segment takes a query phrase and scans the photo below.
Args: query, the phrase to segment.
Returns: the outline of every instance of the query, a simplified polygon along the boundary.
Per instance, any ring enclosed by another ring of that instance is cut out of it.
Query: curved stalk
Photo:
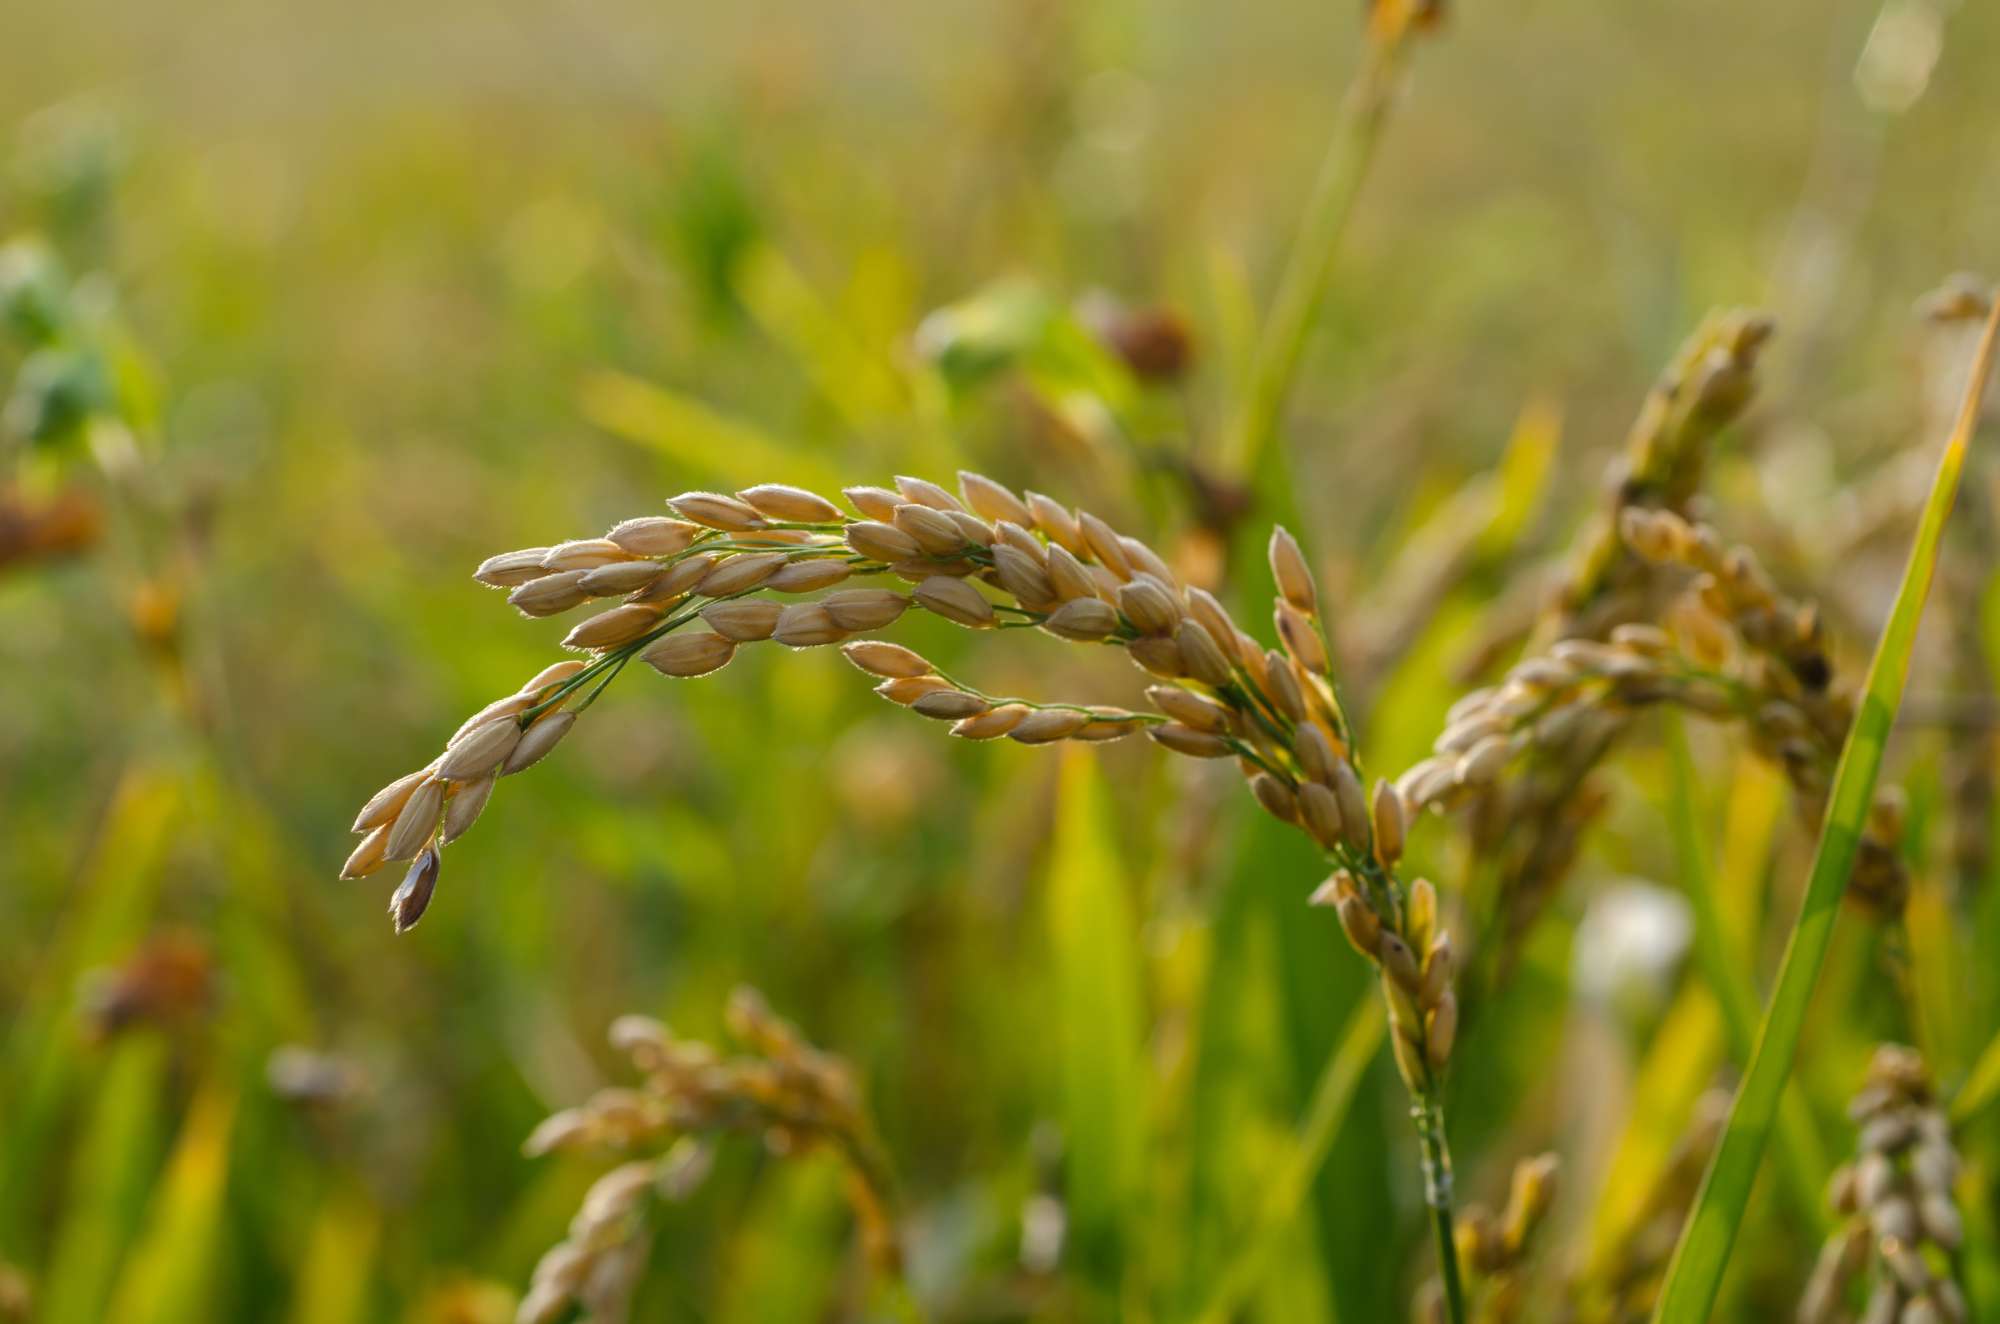
[[[1277,428],[1306,343],[1318,318],[1332,266],[1378,145],[1416,18],[1409,4],[1386,0],[1372,24],[1363,63],[1346,94],[1296,237],[1291,245],[1268,318],[1259,337],[1244,406],[1229,439],[1227,460],[1234,472],[1251,473]]]

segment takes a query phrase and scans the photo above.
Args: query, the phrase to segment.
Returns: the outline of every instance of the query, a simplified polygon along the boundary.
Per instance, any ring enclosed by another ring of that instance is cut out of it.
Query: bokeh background
[[[356,804],[554,656],[563,623],[523,620],[467,575],[490,552],[591,534],[687,488],[873,482],[970,466],[1095,508],[1255,602],[1264,570],[1240,552],[1277,513],[1296,522],[1348,633],[1371,759],[1393,771],[1421,754],[1452,698],[1455,663],[1582,518],[1643,391],[1706,307],[1759,305],[1781,325],[1749,436],[1717,473],[1717,502],[1827,602],[1858,668],[1908,528],[1897,461],[1934,422],[1914,301],[1954,269],[2000,270],[2000,9],[1935,0],[1464,4],[1422,45],[1345,245],[1282,437],[1283,484],[1231,471],[1220,437],[1363,35],[1356,4],[1026,1],[741,5],[37,3],[0,6],[0,223],[89,333],[67,359],[0,347],[11,564],[0,570],[0,1302],[35,1320],[498,1321],[602,1164],[519,1156],[534,1121],[623,1076],[602,1032],[629,1009],[711,1036],[729,988],[746,981],[859,1069],[907,1192],[916,1294],[939,1319],[1188,1318],[1235,1259],[1364,978],[1327,913],[1304,910],[1315,859],[1220,776],[1120,744],[1085,756],[960,744],[876,699],[832,652],[754,655],[699,683],[628,674],[542,768],[504,784],[412,934],[390,935],[382,880],[335,882]],[[1461,1191],[1494,1202],[1514,1157],[1553,1146],[1567,1161],[1550,1280],[1580,1268],[1644,1193],[1726,1055],[1687,957],[1659,798],[1658,760],[1640,751],[1616,769],[1620,804],[1461,1061],[1453,1105]],[[661,1226],[639,1318],[750,1321],[854,1318],[863,1308],[837,1174],[740,1145]],[[1397,1319],[1424,1266],[1401,1091],[1378,1060],[1240,1312],[1256,1319]],[[1851,988],[1894,966],[1921,986],[1934,1068],[1962,1075],[1989,1037],[2000,980],[1973,961],[1910,960],[1905,938],[1847,926],[1827,979]],[[1703,738],[1704,792],[1781,939],[1808,846],[1770,773]],[[1127,698],[1137,674],[1044,638],[973,639],[936,621],[910,625],[927,650],[1004,691]],[[1730,1317],[1774,1318],[1798,1290],[1814,1241],[1765,1196],[1730,1277]],[[1893,1007],[1868,1001],[1814,1030],[1802,1068],[1830,1141],[1873,1039],[1912,1035]],[[1943,777],[1921,731],[1898,744],[1948,942],[2000,939],[1942,833],[1920,830]],[[1109,1254],[1069,1253],[1065,1177],[1097,1145],[1120,1175]],[[1481,556],[1409,618],[1423,537],[1474,512],[1493,525]],[[1944,617],[1975,638],[1991,625],[1991,562],[1961,551]],[[1117,326],[1165,338],[1174,372],[1139,373],[1117,352]],[[1051,877],[1086,859],[1084,926],[1051,920]],[[63,412],[116,414],[130,448],[81,442]],[[1864,525],[1879,498],[1889,549],[1870,560],[1829,530]],[[1416,849],[1445,871],[1452,834],[1430,824]]]

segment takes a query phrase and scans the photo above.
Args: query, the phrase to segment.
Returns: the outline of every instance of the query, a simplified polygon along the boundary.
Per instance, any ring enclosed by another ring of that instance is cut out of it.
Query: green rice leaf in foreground
[[[1935,569],[1943,527],[1953,503],[1970,439],[1975,430],[2000,328],[2000,300],[1996,302],[1974,359],[1957,422],[1945,447],[1889,617],[1871,662],[1857,713],[1840,758],[1798,920],[1792,932],[1750,1064],[1737,1091],[1724,1132],[1672,1260],[1655,1315],[1655,1324],[1700,1324],[1710,1317],[1792,1064],[1811,996],[1829,943],[1870,805],[1886,742],[1901,702],[1918,626]]]

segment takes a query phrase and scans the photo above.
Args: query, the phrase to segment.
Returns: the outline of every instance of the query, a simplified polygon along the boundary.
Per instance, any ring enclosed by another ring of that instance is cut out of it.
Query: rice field
[[[1938,0],[1659,5],[957,3],[695,6],[77,4],[0,10],[0,1322],[982,1321],[1942,1324],[2000,1316],[2000,931],[2000,472],[1989,400],[2000,275],[2000,14]]]

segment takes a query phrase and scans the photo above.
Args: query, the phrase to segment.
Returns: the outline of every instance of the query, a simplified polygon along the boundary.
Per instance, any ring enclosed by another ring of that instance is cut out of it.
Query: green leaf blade
[[[1671,1263],[1654,1318],[1657,1324],[1700,1324],[1710,1317],[1790,1071],[1814,988],[1830,942],[1891,729],[1903,695],[1917,630],[1936,566],[1943,528],[1955,497],[1966,451],[1977,422],[2000,331],[2000,303],[1996,303],[1974,359],[1959,418],[1945,447],[1889,617],[1870,664],[1861,701],[1837,767],[1800,914],[1790,938],[1751,1061],[1733,1101],[1727,1125]]]

